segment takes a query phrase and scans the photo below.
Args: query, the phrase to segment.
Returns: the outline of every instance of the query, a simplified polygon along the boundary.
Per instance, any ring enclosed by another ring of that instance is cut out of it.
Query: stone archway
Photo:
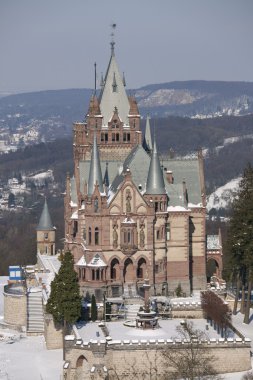
[[[88,362],[86,358],[82,355],[77,359],[76,366],[76,373],[75,380],[82,380],[89,376],[90,372],[90,367]]]
[[[116,258],[115,258],[111,261],[110,268],[110,276],[111,280],[119,280],[120,278],[120,273],[119,260]]]
[[[132,260],[129,258],[127,258],[124,264],[124,270],[123,272],[124,282],[130,282],[128,283],[134,282],[136,277]]]
[[[137,265],[137,272],[136,274],[138,279],[144,279],[144,278],[146,274],[147,268],[147,264],[145,259],[144,258],[140,258]]]
[[[207,280],[209,283],[212,276],[217,276],[219,278],[221,277],[221,273],[218,262],[213,258],[209,258],[207,262],[206,272],[207,274]]]

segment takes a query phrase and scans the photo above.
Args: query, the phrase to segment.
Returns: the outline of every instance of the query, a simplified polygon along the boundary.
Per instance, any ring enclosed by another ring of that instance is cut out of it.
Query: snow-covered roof
[[[78,266],[86,266],[87,264],[86,259],[85,261],[84,254],[75,265]]]
[[[93,258],[88,265],[90,267],[106,267],[107,265],[102,259],[98,253],[93,257]]]
[[[73,220],[74,218],[74,220],[78,219],[78,211],[76,211],[72,214],[71,219]]]
[[[190,211],[185,208],[186,207],[179,206],[168,206],[167,209],[168,212],[175,212]]]

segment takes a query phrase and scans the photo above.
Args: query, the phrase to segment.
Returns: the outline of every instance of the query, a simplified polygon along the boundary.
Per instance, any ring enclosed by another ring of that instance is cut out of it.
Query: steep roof
[[[88,184],[88,195],[92,195],[94,191],[94,187],[97,183],[99,187],[99,190],[102,194],[103,190],[103,182],[101,168],[99,153],[99,152],[96,139],[96,134],[94,134],[93,148],[92,151],[90,166]]]
[[[111,119],[113,115],[116,106],[119,116],[122,122],[126,125],[128,125],[128,117],[130,109],[130,106],[127,94],[125,89],[123,80],[120,74],[118,66],[115,58],[114,49],[112,49],[111,57],[109,63],[103,86],[100,97],[100,110],[103,117],[103,124],[106,126]]]
[[[160,162],[157,151],[156,145],[156,141],[154,141],[154,143],[149,170],[147,179],[146,190],[146,194],[166,194],[164,179],[163,174],[161,167]]]
[[[143,146],[145,150],[149,152],[152,151],[152,141],[150,127],[150,121],[149,123],[150,118],[148,115],[146,121],[145,133],[143,141]]]
[[[37,227],[38,232],[39,231],[43,231],[52,230],[54,229],[53,226],[49,212],[49,211],[46,199],[45,200],[44,205],[42,213],[40,217],[39,223]]]

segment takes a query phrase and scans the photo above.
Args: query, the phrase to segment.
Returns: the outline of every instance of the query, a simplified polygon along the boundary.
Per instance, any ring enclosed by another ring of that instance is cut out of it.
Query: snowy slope
[[[235,195],[239,188],[239,184],[241,180],[241,177],[232,180],[227,183],[223,186],[219,187],[216,191],[210,194],[207,198],[207,210],[209,211],[214,208],[215,209],[226,208],[230,207],[231,203],[233,200]]]

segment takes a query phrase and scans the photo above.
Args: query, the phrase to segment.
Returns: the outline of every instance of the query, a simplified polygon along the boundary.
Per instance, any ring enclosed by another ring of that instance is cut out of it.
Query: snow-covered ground
[[[24,337],[11,341],[0,341],[0,379],[17,380],[60,380],[62,375],[63,360],[62,359],[62,350],[47,350],[45,344],[44,336],[36,336],[34,337]],[[9,329],[8,333],[12,333]],[[1,329],[0,334],[1,336]]]
[[[239,184],[241,180],[241,176],[230,181],[223,186],[219,187],[216,191],[210,194],[207,198],[207,210],[210,211],[211,209],[228,208],[233,200],[235,195],[239,188]]]
[[[62,369],[63,365],[62,354],[62,350],[46,350],[45,341],[43,336],[28,337],[21,333],[0,327],[0,379],[19,380],[58,380],[62,379]],[[110,333],[114,339],[121,339],[127,336],[128,339],[142,339],[143,330],[136,331],[136,329],[123,326],[123,321],[108,323]],[[152,335],[151,339],[157,339],[162,338],[166,335],[175,336],[175,326],[179,324],[179,320],[170,321],[160,320],[161,329],[149,331]],[[246,336],[252,339],[252,352],[253,350],[253,309],[251,309],[251,321],[249,325],[243,324],[243,316],[239,313],[233,317],[233,324]],[[97,323],[89,323],[84,328],[78,329],[80,335],[84,334],[84,340],[91,339],[103,339],[103,335]],[[0,277],[0,322],[3,322],[3,287],[7,282],[8,277]],[[221,375],[224,380],[240,380],[242,376],[245,372]],[[196,327],[204,329],[205,325],[205,320],[195,321]],[[200,298],[197,293],[194,297],[186,298],[185,301],[196,301]],[[216,337],[217,332],[209,328],[208,332],[211,337]],[[147,329],[144,333],[147,339]],[[166,322],[173,322],[170,326]],[[97,331],[99,331],[100,337],[97,336]]]

